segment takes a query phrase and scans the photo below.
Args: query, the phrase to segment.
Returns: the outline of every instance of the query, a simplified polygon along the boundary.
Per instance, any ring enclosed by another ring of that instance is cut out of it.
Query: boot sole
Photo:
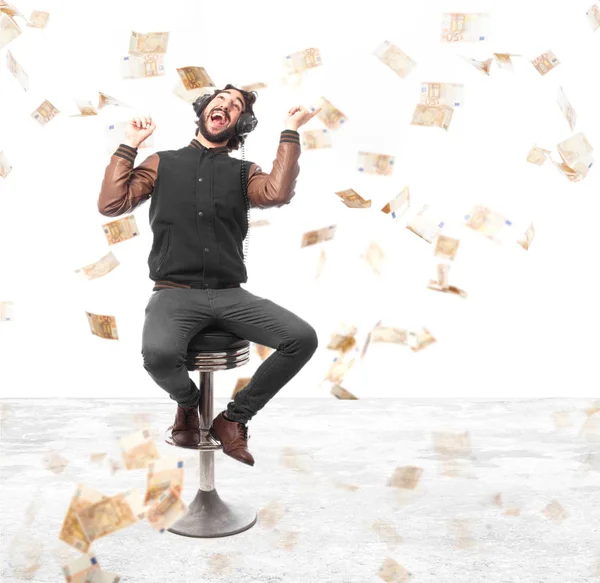
[[[185,448],[196,449],[196,447],[200,442],[200,437],[198,440],[195,444],[185,445],[178,442],[175,438],[172,432],[172,428],[174,426],[169,426],[171,427],[167,428],[171,430],[170,438],[176,446]]]

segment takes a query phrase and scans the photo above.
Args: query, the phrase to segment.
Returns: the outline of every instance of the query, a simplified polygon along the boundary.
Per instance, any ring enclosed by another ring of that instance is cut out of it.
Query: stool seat
[[[186,358],[186,367],[188,371],[197,371],[206,372],[236,368],[248,362],[250,342],[214,325],[200,330],[188,343]]]
[[[220,352],[245,348],[249,346],[249,341],[239,337],[232,333],[222,329],[215,325],[200,330],[189,342],[187,352]]]

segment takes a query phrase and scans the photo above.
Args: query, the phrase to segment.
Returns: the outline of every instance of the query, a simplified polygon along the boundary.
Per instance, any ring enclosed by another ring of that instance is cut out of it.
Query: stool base
[[[251,506],[241,502],[227,503],[220,498],[216,490],[206,491],[198,490],[197,495],[188,507],[188,513],[175,523],[168,531],[178,535],[199,538],[211,538],[227,536],[237,534],[250,528],[257,522],[257,513]]]

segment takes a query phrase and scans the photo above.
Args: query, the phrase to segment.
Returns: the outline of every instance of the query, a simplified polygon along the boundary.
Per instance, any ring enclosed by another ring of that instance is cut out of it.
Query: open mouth
[[[216,110],[211,113],[210,120],[213,126],[218,128],[222,128],[226,126],[228,122],[227,115],[223,112],[219,110]]]

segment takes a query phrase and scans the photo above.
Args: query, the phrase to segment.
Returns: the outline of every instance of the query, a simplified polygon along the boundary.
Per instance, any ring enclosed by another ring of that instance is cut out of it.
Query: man
[[[160,151],[150,155],[137,168],[133,166],[138,147],[157,127],[149,115],[131,119],[125,133],[126,140],[112,156],[104,176],[97,208],[102,215],[112,217],[131,212],[147,199],[151,199],[149,214],[154,239],[148,260],[149,276],[155,283],[146,311],[142,337],[144,367],[153,379],[178,404],[172,432],[173,441],[184,447],[194,447],[200,440],[198,407],[200,392],[186,370],[185,357],[189,340],[205,327],[214,324],[250,341],[277,349],[259,367],[249,383],[213,421],[211,432],[222,444],[224,453],[243,463],[254,466],[254,459],[248,448],[247,422],[310,360],[318,345],[317,334],[309,324],[291,312],[267,299],[256,296],[239,285],[248,281],[241,247],[248,230],[247,210],[241,175],[245,176],[249,207],[266,208],[288,204],[293,196],[299,169],[300,146],[298,129],[321,110],[311,113],[301,106],[289,109],[271,173],[264,173],[258,165],[231,158],[229,152],[244,144],[245,137],[238,132],[250,118],[255,120],[252,108],[257,95],[228,85],[207,99],[194,102],[198,129],[190,144],[177,150]]]

